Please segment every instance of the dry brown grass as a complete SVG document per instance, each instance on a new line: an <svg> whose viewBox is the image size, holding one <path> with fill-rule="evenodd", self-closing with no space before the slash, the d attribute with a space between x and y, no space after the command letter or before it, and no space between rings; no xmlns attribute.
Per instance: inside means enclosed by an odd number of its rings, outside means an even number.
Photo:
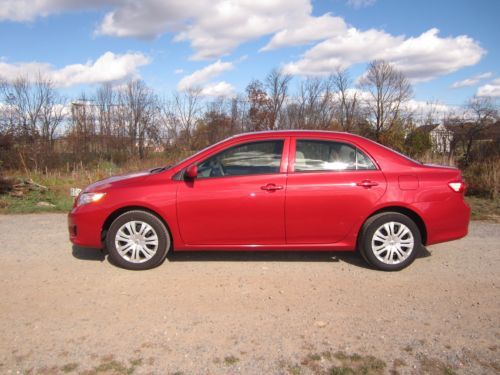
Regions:
<svg viewBox="0 0 500 375"><path fill-rule="evenodd" d="M8 192L0 195L0 213L22 213L56 211L68 211L71 207L72 203L72 199L69 195L70 188L75 187L82 188L96 181L112 176L168 165L170 160L162 154L158 154L144 160L132 159L120 166L104 161L98 163L92 167L81 164L73 165L70 169L69 167L55 170L26 170L4 171L5 178L13 181L30 179L39 184L48 187L47 192L30 192L21 198L12 197ZM37 207L38 202L47 202L55 206L53 207Z"/></svg>
<svg viewBox="0 0 500 375"><path fill-rule="evenodd" d="M487 221L496 223L500 223L500 199L489 199L472 196L466 197L466 199L471 208L472 212L471 216L472 220L476 220Z"/></svg>

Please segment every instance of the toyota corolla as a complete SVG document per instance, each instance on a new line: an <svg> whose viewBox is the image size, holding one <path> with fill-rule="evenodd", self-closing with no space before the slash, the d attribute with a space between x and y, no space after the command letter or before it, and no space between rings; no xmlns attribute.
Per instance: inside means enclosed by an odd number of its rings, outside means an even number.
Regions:
<svg viewBox="0 0 500 375"><path fill-rule="evenodd" d="M470 210L464 199L465 184L458 169L419 163L368 139L346 133L306 131L276 131L244 134L232 137L216 144L171 167L159 168L129 175L108 178L86 187L78 196L68 218L70 241L79 246L107 249L115 265L136 270L152 268L162 263L169 251L249 250L304 251L358 251L373 268L389 271L399 270L412 263L422 246L457 239L467 235Z"/></svg>

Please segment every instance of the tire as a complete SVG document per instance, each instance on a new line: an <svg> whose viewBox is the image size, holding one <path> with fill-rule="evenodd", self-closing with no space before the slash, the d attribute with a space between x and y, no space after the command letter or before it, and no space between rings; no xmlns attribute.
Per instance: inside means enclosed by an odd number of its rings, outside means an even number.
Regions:
<svg viewBox="0 0 500 375"><path fill-rule="evenodd" d="M359 242L359 250L365 260L372 266L377 269L385 271L397 271L403 269L408 266L413 262L421 248L421 234L419 229L415 222L407 216L396 212L383 212L368 219L363 226Z"/></svg>
<svg viewBox="0 0 500 375"><path fill-rule="evenodd" d="M113 221L106 235L106 246L112 263L123 268L133 270L144 270L156 267L162 263L171 247L171 237L166 227L160 219L154 215L148 212L140 210L132 210L124 213Z"/></svg>

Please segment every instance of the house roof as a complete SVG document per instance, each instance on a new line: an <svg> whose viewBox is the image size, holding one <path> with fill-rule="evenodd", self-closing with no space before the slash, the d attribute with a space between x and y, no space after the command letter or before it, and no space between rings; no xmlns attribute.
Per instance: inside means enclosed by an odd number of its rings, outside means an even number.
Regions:
<svg viewBox="0 0 500 375"><path fill-rule="evenodd" d="M428 125L423 125L419 126L416 130L424 132L430 132L434 130L435 128L439 126L439 124L426 124Z"/></svg>

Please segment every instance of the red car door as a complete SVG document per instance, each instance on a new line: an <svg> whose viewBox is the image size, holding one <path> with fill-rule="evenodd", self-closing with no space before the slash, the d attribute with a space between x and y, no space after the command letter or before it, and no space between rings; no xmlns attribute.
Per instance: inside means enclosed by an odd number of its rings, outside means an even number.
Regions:
<svg viewBox="0 0 500 375"><path fill-rule="evenodd" d="M349 232L355 223L364 218L384 193L386 189L386 181L382 172L378 170L374 162L361 150L354 145L346 142L321 139L297 139L291 147L291 153L295 155L295 162L289 167L290 172L287 183L286 206L286 231L287 243L294 244L334 243L342 240Z"/></svg>
<svg viewBox="0 0 500 375"><path fill-rule="evenodd" d="M282 162L284 153L288 150L288 140L282 138L247 142L230 147L197 163L199 175L192 181L182 181L179 185L177 196L178 223L183 241L190 245L246 245L285 244L284 206L286 185L286 163Z"/></svg>

